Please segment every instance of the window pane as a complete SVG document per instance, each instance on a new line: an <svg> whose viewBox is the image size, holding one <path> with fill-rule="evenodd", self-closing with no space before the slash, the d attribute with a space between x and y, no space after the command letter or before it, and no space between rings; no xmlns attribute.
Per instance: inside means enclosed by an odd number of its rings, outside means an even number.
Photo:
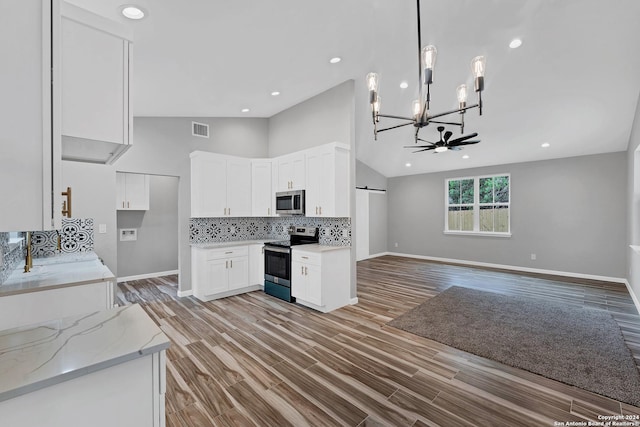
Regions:
<svg viewBox="0 0 640 427"><path fill-rule="evenodd" d="M494 177L495 198L495 202L500 203L509 203L509 176L500 176L498 177Z"/></svg>
<svg viewBox="0 0 640 427"><path fill-rule="evenodd" d="M460 230L465 231L473 231L474 229L473 224L474 220L473 215L473 207L467 206L463 206L465 207L461 207L460 214L460 223L461 227Z"/></svg>
<svg viewBox="0 0 640 427"><path fill-rule="evenodd" d="M448 214L448 231L456 231L460 230L460 207L449 207Z"/></svg>
<svg viewBox="0 0 640 427"><path fill-rule="evenodd" d="M480 223L479 226L479 231L484 232L490 232L494 231L494 206L481 206L480 209L479 219Z"/></svg>
<svg viewBox="0 0 640 427"><path fill-rule="evenodd" d="M493 203L494 201L493 197L494 197L493 193L494 189L494 181L492 177L487 178L479 178L479 203Z"/></svg>
<svg viewBox="0 0 640 427"><path fill-rule="evenodd" d="M496 206L494 210L494 232L509 232L509 218L510 210L508 206Z"/></svg>
<svg viewBox="0 0 640 427"><path fill-rule="evenodd" d="M449 190L448 188L449 196L449 204L459 204L460 202L460 181L458 180L453 180L449 181Z"/></svg>
<svg viewBox="0 0 640 427"><path fill-rule="evenodd" d="M460 181L461 204L474 204L474 179L466 179Z"/></svg>

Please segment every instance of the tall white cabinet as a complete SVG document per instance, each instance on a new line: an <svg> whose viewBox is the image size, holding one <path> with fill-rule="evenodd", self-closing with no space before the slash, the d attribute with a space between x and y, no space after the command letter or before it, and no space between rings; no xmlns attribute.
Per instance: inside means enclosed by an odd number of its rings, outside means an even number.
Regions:
<svg viewBox="0 0 640 427"><path fill-rule="evenodd" d="M130 106L132 46L132 32L128 27L109 20L63 1L61 7L61 67L62 121L61 127L62 139L62 159L67 160L76 160L110 164L117 160L132 144L132 110Z"/></svg>
<svg viewBox="0 0 640 427"><path fill-rule="evenodd" d="M61 224L60 153L60 135L59 50L60 46L59 27L59 0L2 0L0 8L0 56L3 60L0 69L0 178L4 184L0 188L0 231L47 230L59 228Z"/></svg>

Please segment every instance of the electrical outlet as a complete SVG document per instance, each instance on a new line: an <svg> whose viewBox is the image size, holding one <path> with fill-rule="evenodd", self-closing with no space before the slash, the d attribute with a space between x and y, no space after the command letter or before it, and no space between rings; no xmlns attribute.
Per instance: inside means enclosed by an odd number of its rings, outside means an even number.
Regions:
<svg viewBox="0 0 640 427"><path fill-rule="evenodd" d="M106 224L99 224L99 234L103 234L107 233L107 228Z"/></svg>
<svg viewBox="0 0 640 427"><path fill-rule="evenodd" d="M531 253L531 260L536 260L536 255L535 253Z"/></svg>

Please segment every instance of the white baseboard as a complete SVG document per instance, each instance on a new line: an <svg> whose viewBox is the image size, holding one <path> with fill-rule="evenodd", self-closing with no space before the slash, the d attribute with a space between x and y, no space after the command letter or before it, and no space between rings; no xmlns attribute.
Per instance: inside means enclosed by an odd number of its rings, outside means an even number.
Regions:
<svg viewBox="0 0 640 427"><path fill-rule="evenodd" d="M358 304L358 299L356 296L355 298L351 298L349 303L350 305L354 305Z"/></svg>
<svg viewBox="0 0 640 427"><path fill-rule="evenodd" d="M381 252L383 253L371 254L366 258L364 259L370 259L379 257L387 255L393 255L393 253L389 252Z"/></svg>
<svg viewBox="0 0 640 427"><path fill-rule="evenodd" d="M640 302L634 292L628 280L625 280L625 284L629 293L631 296L637 311L640 313Z"/></svg>
<svg viewBox="0 0 640 427"><path fill-rule="evenodd" d="M621 278L570 272L515 266L480 262L436 257L408 254L391 252L386 254L387 255L442 262L474 266L500 269L533 273L553 275L567 277L579 278L604 281L625 284L627 279Z"/></svg>
<svg viewBox="0 0 640 427"><path fill-rule="evenodd" d="M118 283L128 281L145 279L165 276L179 274L179 270L173 270L169 271L151 273L131 276L121 277L120 276L117 280Z"/></svg>
<svg viewBox="0 0 640 427"><path fill-rule="evenodd" d="M180 297L186 297L194 295L192 290L180 291L180 289L177 293L177 296Z"/></svg>

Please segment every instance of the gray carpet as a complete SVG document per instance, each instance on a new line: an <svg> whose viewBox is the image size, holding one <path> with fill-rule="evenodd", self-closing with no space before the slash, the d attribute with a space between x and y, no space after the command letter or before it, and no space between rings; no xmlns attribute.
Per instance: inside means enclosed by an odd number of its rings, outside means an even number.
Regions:
<svg viewBox="0 0 640 427"><path fill-rule="evenodd" d="M572 385L640 407L640 376L629 349L625 345L619 326L608 312L555 304L531 298L510 296L454 286L386 324L471 353Z"/></svg>

